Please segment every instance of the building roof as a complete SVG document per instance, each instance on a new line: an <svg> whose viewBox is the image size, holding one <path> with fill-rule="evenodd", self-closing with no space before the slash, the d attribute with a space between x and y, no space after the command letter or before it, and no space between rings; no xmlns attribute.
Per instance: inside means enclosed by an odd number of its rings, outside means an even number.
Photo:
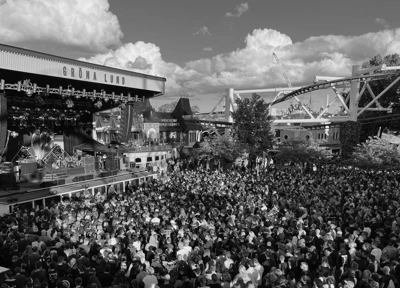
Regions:
<svg viewBox="0 0 400 288"><path fill-rule="evenodd" d="M140 73L128 70L125 70L107 66L95 64L78 60L68 58L40 52L22 48L8 45L4 44L0 44L0 51L4 51L16 54L29 56L34 58L48 60L54 62L59 62L73 65L81 67L85 67L109 72L113 73L122 74L133 76L139 76L143 78L146 78L160 80L166 82L166 78L157 76Z"/></svg>

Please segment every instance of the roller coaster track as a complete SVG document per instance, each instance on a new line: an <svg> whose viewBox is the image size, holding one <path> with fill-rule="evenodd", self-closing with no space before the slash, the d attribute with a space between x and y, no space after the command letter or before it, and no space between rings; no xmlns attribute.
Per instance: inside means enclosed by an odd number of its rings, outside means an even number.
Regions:
<svg viewBox="0 0 400 288"><path fill-rule="evenodd" d="M355 77L343 78L325 82L312 84L313 85L306 86L291 92L276 100L268 104L271 105L277 104L291 99L292 98L318 90L324 89L328 89L337 86L346 86L351 85L352 82L356 81L360 82L380 80L394 75L399 74L399 71L389 71L387 72L369 75L364 75Z"/></svg>

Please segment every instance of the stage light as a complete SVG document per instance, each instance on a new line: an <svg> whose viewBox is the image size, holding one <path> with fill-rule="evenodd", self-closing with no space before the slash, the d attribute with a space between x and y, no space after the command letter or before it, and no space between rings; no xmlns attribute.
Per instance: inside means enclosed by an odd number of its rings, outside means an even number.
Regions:
<svg viewBox="0 0 400 288"><path fill-rule="evenodd" d="M98 101L93 105L99 109L102 107L102 103L100 100Z"/></svg>
<svg viewBox="0 0 400 288"><path fill-rule="evenodd" d="M5 80L1 79L0 82L0 90L4 90L5 88Z"/></svg>
<svg viewBox="0 0 400 288"><path fill-rule="evenodd" d="M74 102L70 99L67 99L66 102L66 104L68 108L72 108L74 106Z"/></svg>

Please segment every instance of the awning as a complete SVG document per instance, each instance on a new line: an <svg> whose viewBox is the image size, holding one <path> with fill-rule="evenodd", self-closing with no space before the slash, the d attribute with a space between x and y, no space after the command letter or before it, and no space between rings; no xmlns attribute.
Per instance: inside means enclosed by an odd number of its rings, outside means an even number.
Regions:
<svg viewBox="0 0 400 288"><path fill-rule="evenodd" d="M96 141L93 139L89 139L88 141L82 144L75 146L74 145L74 149L81 150L81 151L98 152L110 152L110 150L106 145L99 143L101 142Z"/></svg>
<svg viewBox="0 0 400 288"><path fill-rule="evenodd" d="M88 139L88 141L84 143L77 146L73 146L75 147L73 148L81 151L92 152L113 153L123 153L129 151L129 148L117 142L111 142L111 144L107 145L105 145L93 139Z"/></svg>

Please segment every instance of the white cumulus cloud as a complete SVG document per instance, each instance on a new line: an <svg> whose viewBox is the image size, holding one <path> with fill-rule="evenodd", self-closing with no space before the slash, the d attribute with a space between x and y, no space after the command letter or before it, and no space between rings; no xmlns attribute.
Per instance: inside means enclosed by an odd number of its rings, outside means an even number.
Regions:
<svg viewBox="0 0 400 288"><path fill-rule="evenodd" d="M210 47L204 47L203 50L206 51L212 51L214 50Z"/></svg>
<svg viewBox="0 0 400 288"><path fill-rule="evenodd" d="M385 19L381 18L380 19L379 17L375 19L375 22L380 25L384 27L386 29L390 28L390 27L388 23Z"/></svg>
<svg viewBox="0 0 400 288"><path fill-rule="evenodd" d="M249 10L249 6L247 2L245 3L241 3L237 5L235 9L236 13L227 12L225 16L228 17L239 17L244 13Z"/></svg>
<svg viewBox="0 0 400 288"><path fill-rule="evenodd" d="M400 47L400 28L397 29L388 30L356 36L326 35L311 37L301 42L293 43L290 37L278 31L270 29L256 29L245 38L245 47L225 54L219 54L211 58L205 58L188 62L183 67L163 60L159 47L154 44L141 42L126 44L115 50L86 59L81 60L162 76L167 78L166 86L168 95L178 95L185 93L204 95L219 93L230 87L238 89L286 86L286 83L271 53L276 53L288 71L288 75L293 85L311 84L315 75L328 76L350 76L352 64L360 63L380 53L384 55L398 52Z"/></svg>
<svg viewBox="0 0 400 288"><path fill-rule="evenodd" d="M104 52L110 47L115 47L121 44L120 40L123 36L118 19L109 9L110 8L108 0L0 0L0 38L2 42L13 44L29 41L47 41L68 46L82 47L86 50L97 52Z"/></svg>
<svg viewBox="0 0 400 288"><path fill-rule="evenodd" d="M209 30L206 26L203 26L203 27L196 29L198 30L194 33L192 34L195 35L210 35L210 36L212 35Z"/></svg>

